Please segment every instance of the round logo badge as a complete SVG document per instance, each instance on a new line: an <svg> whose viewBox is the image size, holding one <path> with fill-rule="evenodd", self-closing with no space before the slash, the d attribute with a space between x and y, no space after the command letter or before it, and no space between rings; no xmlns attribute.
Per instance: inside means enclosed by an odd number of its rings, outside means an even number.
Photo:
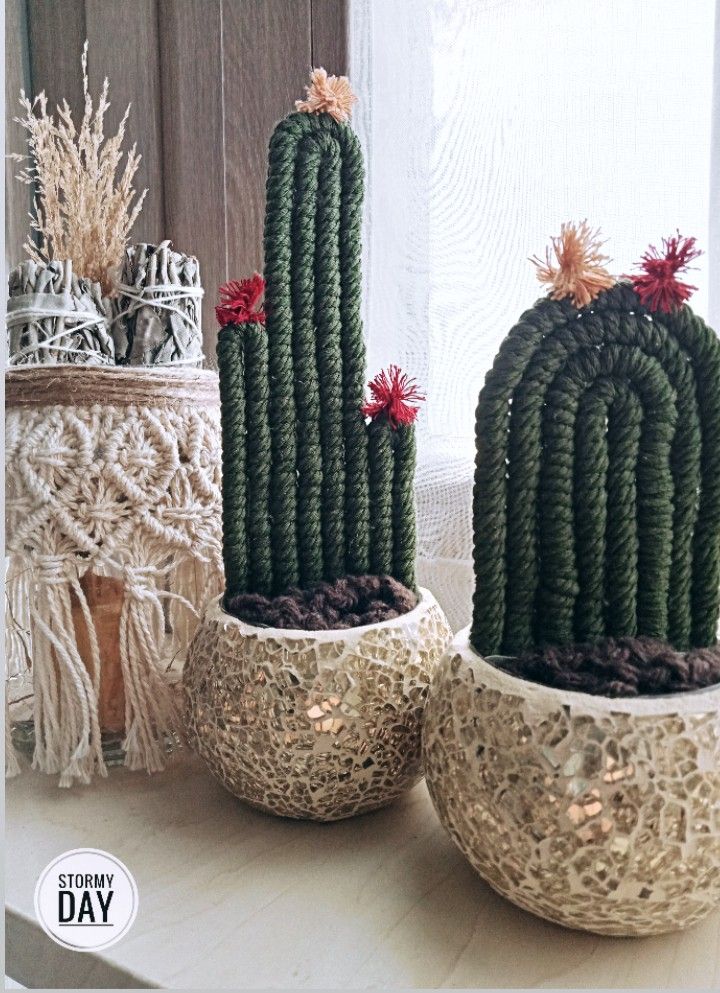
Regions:
<svg viewBox="0 0 720 993"><path fill-rule="evenodd" d="M106 948L116 943L128 932L136 917L138 905L138 894L135 880L125 865L113 855L97 849L76 849L58 856L42 872L36 885L34 902L36 915L45 932L59 944L76 951L88 951Z"/></svg>

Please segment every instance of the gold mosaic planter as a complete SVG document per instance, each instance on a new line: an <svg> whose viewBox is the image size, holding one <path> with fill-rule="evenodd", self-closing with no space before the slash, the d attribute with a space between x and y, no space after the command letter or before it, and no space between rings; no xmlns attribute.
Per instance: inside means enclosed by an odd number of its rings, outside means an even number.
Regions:
<svg viewBox="0 0 720 993"><path fill-rule="evenodd" d="M424 731L424 759L428 786L440 819L465 856L494 889L524 909L565 926L609 935L640 936L677 930L696 923L720 904L720 687L661 697L611 699L549 688L510 676L483 659L471 648L467 628L456 636L431 684Z"/></svg>
<svg viewBox="0 0 720 993"><path fill-rule="evenodd" d="M258 808L277 815L326 821L344 818L384 806L414 785L421 776L421 727L429 682L452 636L442 610L429 592L423 590L417 607L401 617L372 625L345 630L316 632L255 627L225 613L217 599L209 603L192 644L184 672L190 742L215 775L232 793Z"/></svg>

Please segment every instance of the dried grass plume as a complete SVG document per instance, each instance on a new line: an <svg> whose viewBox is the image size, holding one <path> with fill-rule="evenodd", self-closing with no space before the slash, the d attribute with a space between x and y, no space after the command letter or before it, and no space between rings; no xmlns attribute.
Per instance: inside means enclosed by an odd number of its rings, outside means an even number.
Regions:
<svg viewBox="0 0 720 993"><path fill-rule="evenodd" d="M84 95L84 113L79 129L75 127L67 101L57 108L58 121L47 114L47 100L44 91L31 102L21 90L20 102L26 116L14 119L27 130L30 163L18 175L19 180L36 187L30 227L38 233L38 244L29 238L24 246L30 257L39 262L70 259L75 273L100 283L104 293L112 293L130 231L141 209L147 189L134 204L135 192L132 181L141 158L134 145L127 154L124 167L117 176L123 157L122 147L130 106L126 110L115 135L106 139L104 133L104 119L109 106L107 77L104 82L96 108L89 93L87 70L88 44L86 40L81 59Z"/></svg>
<svg viewBox="0 0 720 993"><path fill-rule="evenodd" d="M324 68L316 68L311 70L311 83L306 89L307 99L296 101L295 106L297 111L312 113L327 113L339 123L348 122L353 104L357 101L346 76L329 76Z"/></svg>
<svg viewBox="0 0 720 993"><path fill-rule="evenodd" d="M602 244L599 229L592 231L586 221L579 224L569 223L562 224L560 236L552 239L552 247L547 249L545 261L535 256L531 260L537 268L537 277L540 282L550 286L550 297L555 300L570 298L575 306L579 308L586 306L594 300L602 290L612 287L616 281L603 265L611 260L600 251Z"/></svg>

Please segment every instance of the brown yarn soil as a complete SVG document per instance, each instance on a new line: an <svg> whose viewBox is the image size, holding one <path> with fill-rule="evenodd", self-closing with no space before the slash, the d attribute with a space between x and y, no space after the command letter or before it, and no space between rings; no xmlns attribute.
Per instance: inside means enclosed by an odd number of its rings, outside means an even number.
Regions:
<svg viewBox="0 0 720 993"><path fill-rule="evenodd" d="M390 576L363 575L342 577L332 582L319 582L306 589L291 587L283 594L273 597L252 593L238 595L227 603L228 612L249 624L259 626L316 631L325 630L339 630L374 624L401 616L414 608L418 601L417 595Z"/></svg>
<svg viewBox="0 0 720 993"><path fill-rule="evenodd" d="M607 638L595 645L570 645L562 647L545 647L514 658L497 656L492 658L493 665L512 675L558 689L577 691L605 697L628 697L660 695L700 689L720 683L720 647L694 649L686 653L677 651L662 641L647 637L624 637L616 639Z"/></svg>

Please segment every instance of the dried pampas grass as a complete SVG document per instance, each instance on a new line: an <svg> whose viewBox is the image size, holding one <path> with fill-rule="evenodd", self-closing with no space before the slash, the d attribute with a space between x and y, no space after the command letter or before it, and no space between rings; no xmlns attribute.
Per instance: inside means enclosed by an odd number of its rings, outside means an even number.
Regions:
<svg viewBox="0 0 720 993"><path fill-rule="evenodd" d="M43 92L31 102L22 91L20 101L26 116L14 119L28 132L28 145L33 162L18 174L20 180L36 188L31 226L38 234L37 243L30 237L24 246L31 259L40 262L70 259L77 274L100 284L104 293L112 295L130 231L140 211L147 191L143 192L132 207L135 196L132 181L141 158L132 146L120 175L116 176L123 157L122 147L130 106L126 110L116 134L105 140L104 119L108 106L108 79L104 81L96 109L89 93L87 70L88 43L85 42L81 61L84 93L84 111L79 130L75 127L67 101L57 108L58 121L47 114L47 98Z"/></svg>

